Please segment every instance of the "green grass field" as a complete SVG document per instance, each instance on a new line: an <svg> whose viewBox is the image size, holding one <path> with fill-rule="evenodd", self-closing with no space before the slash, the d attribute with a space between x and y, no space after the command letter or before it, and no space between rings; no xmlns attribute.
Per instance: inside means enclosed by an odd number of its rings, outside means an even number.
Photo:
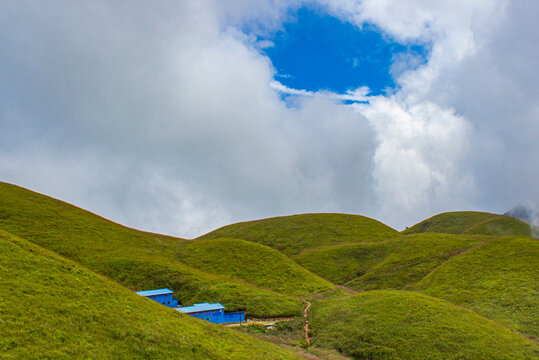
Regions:
<svg viewBox="0 0 539 360"><path fill-rule="evenodd" d="M527 223L515 218L502 215L481 212L465 211L449 212L436 215L417 224L403 231L403 234L423 233L427 232L434 233L465 234L503 235L514 235L531 236L531 228Z"/></svg>
<svg viewBox="0 0 539 360"><path fill-rule="evenodd" d="M401 237L390 243L384 243L392 246L388 250L389 254L362 276L345 285L357 290L392 289L402 289L412 285L419 281L431 271L451 257L475 245L488 240L491 236L484 236L440 234L414 234Z"/></svg>
<svg viewBox="0 0 539 360"><path fill-rule="evenodd" d="M313 303L311 314L311 323L314 337L313 344L324 347L332 347L356 359L535 359L539 357L539 346L534 343L496 323L480 316L471 311L443 300L408 291L372 291L341 299Z"/></svg>
<svg viewBox="0 0 539 360"><path fill-rule="evenodd" d="M297 263L320 276L337 284L343 284L354 279L362 276L379 263L390 253L391 249L395 242L394 239L373 244L349 244L326 246L311 250L305 251L293 258Z"/></svg>
<svg viewBox="0 0 539 360"><path fill-rule="evenodd" d="M276 250L263 245L247 241L235 239L213 239L209 240L196 240L183 243L179 248L178 257L181 262L197 268L236 279L240 279L254 285L288 295L303 296L331 289L333 285L303 268L287 257Z"/></svg>
<svg viewBox="0 0 539 360"><path fill-rule="evenodd" d="M381 241L398 235L397 231L373 219L357 215L335 214L305 214L272 218L235 224L223 227L200 237L202 239L229 238L236 238L259 243L280 251L288 256L298 255L303 250L316 248L322 246L347 243L370 242Z"/></svg>
<svg viewBox="0 0 539 360"><path fill-rule="evenodd" d="M168 287L176 291L175 296L185 305L201 302L220 302L230 310L246 310L249 315L261 317L268 316L288 316L299 315L303 306L303 301L294 297L259 288L244 281L234 281L229 278L190 267L178 261L177 256L180 247L186 240L129 229L61 201L12 185L0 183L0 228L44 247L73 260L96 272L111 278L134 291L156 288Z"/></svg>
<svg viewBox="0 0 539 360"><path fill-rule="evenodd" d="M98 275L41 247L0 230L0 358L5 359L250 359L254 357L268 359L292 359L298 357L279 347L246 335L184 315L142 297L106 278Z"/></svg>
<svg viewBox="0 0 539 360"><path fill-rule="evenodd" d="M501 216L479 223L469 228L462 233L465 234L481 234L501 236L504 235L508 235L531 236L531 230L528 224L520 220L506 216Z"/></svg>
<svg viewBox="0 0 539 360"><path fill-rule="evenodd" d="M298 354L326 359L341 359L345 355L358 359L539 359L539 240L521 236L503 236L507 234L529 234L529 226L522 221L501 215L473 212L444 213L426 220L400 233L375 220L356 215L332 214L308 214L259 220L225 226L193 241L130 229L58 200L12 185L0 183L0 355L9 358L254 358L292 358ZM229 311L246 310L249 317L295 317L268 331L258 326L234 332L187 317L136 295L133 291L169 287L184 306L200 302L221 302ZM307 300L313 303L310 311L312 347L304 352L296 346L307 346L302 334L303 310ZM260 338L289 347L294 354L264 343Z"/></svg>
<svg viewBox="0 0 539 360"><path fill-rule="evenodd" d="M502 237L497 238L486 244L449 260L426 277L414 287L414 289L470 308L482 315L506 325L517 331L539 340L539 240L525 237Z"/></svg>

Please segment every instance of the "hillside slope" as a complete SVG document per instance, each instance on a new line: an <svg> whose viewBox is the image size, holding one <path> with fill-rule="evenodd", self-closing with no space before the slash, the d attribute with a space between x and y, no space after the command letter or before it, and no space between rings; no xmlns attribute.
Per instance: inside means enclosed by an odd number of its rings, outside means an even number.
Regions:
<svg viewBox="0 0 539 360"><path fill-rule="evenodd" d="M539 357L539 346L534 343L496 323L480 316L471 311L439 299L415 293L403 291L370 291L342 299L317 302L313 304L310 320L314 335L313 344L324 347L332 347L356 359L533 359Z"/></svg>
<svg viewBox="0 0 539 360"><path fill-rule="evenodd" d="M539 341L539 240L525 237L502 237L495 239L484 245L450 259L414 286L414 290L418 290L430 295L445 299L454 303L464 305L489 318L504 324Z"/></svg>
<svg viewBox="0 0 539 360"><path fill-rule="evenodd" d="M292 359L297 357L276 346L246 335L184 315L142 297L117 284L47 250L0 230L0 323L0 352L1 358L110 359L252 359L254 353L258 358L279 359Z"/></svg>
<svg viewBox="0 0 539 360"><path fill-rule="evenodd" d="M465 230L462 234L480 234L501 236L508 235L531 236L531 229L529 225L521 220L506 216L500 216L483 222L481 222Z"/></svg>
<svg viewBox="0 0 539 360"><path fill-rule="evenodd" d="M373 242L381 241L399 235L397 231L375 220L359 215L333 214L301 214L239 223L226 226L202 236L198 239L235 238L259 243L280 251L286 255L291 256L296 255L304 250L316 248L322 246L346 243Z"/></svg>
<svg viewBox="0 0 539 360"><path fill-rule="evenodd" d="M436 215L417 224L403 231L403 234L423 233L427 232L436 233L460 234L464 233L473 234L496 235L513 235L530 236L531 232L530 226L526 223L518 219L508 216L481 212L465 211L460 211L456 212L449 212Z"/></svg>
<svg viewBox="0 0 539 360"><path fill-rule="evenodd" d="M337 284L343 284L363 275L380 262L391 252L391 248L397 240L390 240L372 244L348 244L325 246L303 252L293 258L297 263L316 274Z"/></svg>
<svg viewBox="0 0 539 360"><path fill-rule="evenodd" d="M359 290L388 289L402 289L414 284L446 260L471 247L489 240L491 236L456 235L446 234L435 234L427 233L403 236L390 243L391 248L387 250L389 254L362 276L346 284L350 287Z"/></svg>
<svg viewBox="0 0 539 360"><path fill-rule="evenodd" d="M331 289L333 285L303 268L287 257L276 250L263 245L247 241L235 239L213 239L209 240L196 240L184 243L179 247L178 256L181 262L200 269L234 278L243 280L249 283L281 293L299 296L305 296L313 293Z"/></svg>
<svg viewBox="0 0 539 360"><path fill-rule="evenodd" d="M185 305L201 302L220 302L230 310L246 310L250 316L287 316L300 314L304 302L294 297L259 288L241 281L237 281L193 268L179 262L176 256L179 248L186 240L134 230L122 226L66 203L13 185L0 183L0 228L58 253L116 281L132 290L138 290L167 287L177 291L176 296Z"/></svg>

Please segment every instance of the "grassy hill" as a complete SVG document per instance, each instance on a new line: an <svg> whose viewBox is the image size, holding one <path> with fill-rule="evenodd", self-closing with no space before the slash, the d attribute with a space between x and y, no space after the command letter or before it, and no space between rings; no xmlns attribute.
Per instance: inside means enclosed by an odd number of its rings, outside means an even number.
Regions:
<svg viewBox="0 0 539 360"><path fill-rule="evenodd" d="M468 307L489 318L504 324L539 341L539 240L525 237L502 237L494 239L488 243L453 258L442 265L417 284L413 289Z"/></svg>
<svg viewBox="0 0 539 360"><path fill-rule="evenodd" d="M526 223L518 219L512 217L501 215L481 212L465 211L449 212L436 215L417 224L403 231L403 234L423 233L427 232L436 233L460 234L464 233L473 234L496 235L515 235L530 236L531 232L530 226Z"/></svg>
<svg viewBox="0 0 539 360"><path fill-rule="evenodd" d="M324 347L332 347L356 359L533 359L539 357L539 346L534 343L496 323L480 316L473 312L440 299L405 291L372 291L341 299L317 302L313 304L310 317L314 335L313 344Z"/></svg>
<svg viewBox="0 0 539 360"><path fill-rule="evenodd" d="M499 216L494 218L477 224L464 231L463 234L482 234L502 236L503 235L508 235L531 236L531 229L528 224L516 218L505 216Z"/></svg>
<svg viewBox="0 0 539 360"><path fill-rule="evenodd" d="M322 246L346 243L373 242L381 241L398 235L397 231L373 219L357 215L335 214L305 214L279 217L239 223L223 227L200 237L200 239L235 238L256 242L270 247L280 251L286 255L291 256L296 255L304 250L316 248Z"/></svg>
<svg viewBox="0 0 539 360"><path fill-rule="evenodd" d="M344 284L356 290L391 289L400 289L412 285L449 258L470 247L490 239L491 236L436 234L427 233L402 236L376 243L366 244L347 244L322 247L305 251L293 258L297 263L326 279L339 284Z"/></svg>
<svg viewBox="0 0 539 360"><path fill-rule="evenodd" d="M365 274L372 268L383 260L390 252L396 240L390 240L372 244L348 244L327 246L305 251L293 258L297 263L324 278L341 285Z"/></svg>
<svg viewBox="0 0 539 360"><path fill-rule="evenodd" d="M293 359L297 357L281 348L249 336L184 315L142 297L106 278L98 275L41 247L0 230L0 356L4 359L197 359L252 359L255 353L257 358L272 359Z"/></svg>
<svg viewBox="0 0 539 360"><path fill-rule="evenodd" d="M350 287L359 290L388 289L403 289L416 283L438 266L448 259L473 246L489 240L491 236L456 235L446 234L417 234L404 236L383 244L389 246L388 255L382 259L365 274L346 284Z"/></svg>
<svg viewBox="0 0 539 360"><path fill-rule="evenodd" d="M305 298L312 300L311 319L314 347L323 352L332 348L357 359L460 358L539 358L537 341L539 337L539 240L525 237L499 235L529 233L529 226L519 220L500 215L471 212L444 213L430 218L401 233L367 217L339 214L308 214L259 220L226 226L195 240L187 240L130 229L58 200L12 185L0 183L0 352L14 358L250 358L255 354L261 358L290 358L290 354L246 336L195 320L136 296L133 291L165 287L175 290L178 300L185 305L201 302L221 302L229 311L245 309L250 317L297 317L287 325L277 326L271 335L262 327L253 329L284 343L301 343L302 312ZM336 287L327 280L365 292L358 294L344 287Z"/></svg>
<svg viewBox="0 0 539 360"><path fill-rule="evenodd" d="M181 262L200 269L237 279L241 279L249 283L281 293L302 296L331 289L333 285L303 268L287 257L276 250L263 245L247 241L235 239L214 239L210 240L198 240L182 243L178 252L178 257Z"/></svg>
<svg viewBox="0 0 539 360"><path fill-rule="evenodd" d="M244 281L238 281L187 266L178 261L177 256L180 246L187 240L138 231L124 227L61 201L12 185L0 182L0 229L16 235L58 253L116 281L132 290L139 290L168 287L176 291L177 298L185 305L201 302L220 302L230 310L245 309L250 316L286 316L300 314L304 302L294 297L259 288Z"/></svg>

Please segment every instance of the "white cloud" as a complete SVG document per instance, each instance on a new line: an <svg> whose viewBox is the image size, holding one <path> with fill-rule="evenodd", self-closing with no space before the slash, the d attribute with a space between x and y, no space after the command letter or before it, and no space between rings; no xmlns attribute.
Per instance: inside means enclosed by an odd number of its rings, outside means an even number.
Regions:
<svg viewBox="0 0 539 360"><path fill-rule="evenodd" d="M301 96L308 97L318 97L341 101L365 102L368 101L367 95L369 91L369 88L364 86L360 87L355 90L348 90L345 94L340 94L328 91L309 91L302 89L296 89L290 88L284 85L277 81L273 81L270 83L270 87L282 94Z"/></svg>
<svg viewBox="0 0 539 360"><path fill-rule="evenodd" d="M367 214L400 228L436 212L468 208L493 211L505 211L519 202L539 200L538 102L536 60L539 55L536 2L480 1L293 1L234 1L156 3L50 2L46 7L23 1L5 3L0 14L0 40L9 51L0 54L0 178L70 201L130 226L189 237L233 221L307 211L340 211ZM423 41L433 45L427 64L410 71L415 59L402 59L392 68L401 88L389 97L369 97L365 87L346 94L289 89L275 80L276 74L268 58L262 55L256 38L242 32L245 27L268 33L278 30L292 14L289 9L315 4L360 26L367 20L398 41ZM278 92L293 95L296 107L287 107ZM370 102L366 104L344 105L343 100Z"/></svg>
<svg viewBox="0 0 539 360"><path fill-rule="evenodd" d="M400 102L393 98L379 97L371 99L370 104L358 106L360 112L369 120L376 132L379 143L374 156L374 166L373 175L375 182L375 188L380 200L379 215L400 227L413 224L418 218L424 218L434 213L449 209L455 209L467 203L466 197L472 189L472 180L470 176L459 169L459 163L469 147L469 129L465 119L456 115L452 109L443 109L434 103L424 102L414 103Z"/></svg>

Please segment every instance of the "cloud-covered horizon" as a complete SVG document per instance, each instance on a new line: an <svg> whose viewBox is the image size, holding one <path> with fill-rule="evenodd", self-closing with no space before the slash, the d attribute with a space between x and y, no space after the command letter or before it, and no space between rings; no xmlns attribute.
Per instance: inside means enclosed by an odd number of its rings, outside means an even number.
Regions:
<svg viewBox="0 0 539 360"><path fill-rule="evenodd" d="M372 0L282 1L207 1L158 2L154 4L95 1L38 3L29 1L7 1L0 4L0 39L4 48L0 55L0 180L20 185L72 203L130 227L190 238L232 222L305 212L345 212L370 216L400 230L440 211L473 210L503 213L519 203L539 204L539 74L536 70L539 56L539 27L535 19L539 5L532 1L376 1ZM288 88L279 82L279 74L261 48L253 31L265 35L279 31L301 6L311 6L360 28L365 23L374 24L384 35L404 44L419 41L432 44L427 61L419 65L414 57L396 57L391 70L398 87L386 95L371 96L363 86L345 93Z"/></svg>

